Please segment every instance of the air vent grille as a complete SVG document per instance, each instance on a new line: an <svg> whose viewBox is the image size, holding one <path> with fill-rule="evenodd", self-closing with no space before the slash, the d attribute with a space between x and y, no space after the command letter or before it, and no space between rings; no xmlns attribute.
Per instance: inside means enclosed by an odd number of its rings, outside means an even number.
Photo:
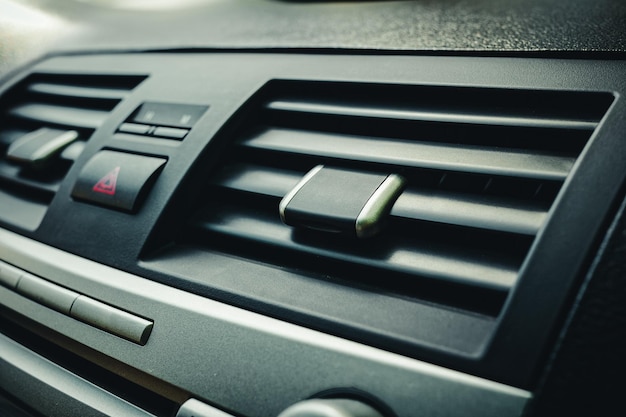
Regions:
<svg viewBox="0 0 626 417"><path fill-rule="evenodd" d="M104 123L110 111L146 77L136 76L88 75L76 74L33 74L7 92L2 98L0 134L0 189L6 202L10 202L11 207L0 211L2 221L27 229L34 230L42 220L47 206L52 200L71 164L80 154L86 142L95 130ZM46 129L53 132L76 132L78 138L47 162L44 167L15 162L8 154L12 144L29 134L41 129Z"/></svg>
<svg viewBox="0 0 626 417"><path fill-rule="evenodd" d="M545 222L556 196L611 100L604 95L559 92L422 86L374 85L342 83L273 81L261 92L250 110L251 118L231 146L227 159L211 179L206 201L190 226L196 241L241 256L303 268L334 279L372 286L375 290L426 299L495 315L515 282L521 266L538 231ZM409 183L391 210L388 228L379 236L365 241L305 230L295 230L281 223L277 204L311 168L319 164L382 173L400 173Z"/></svg>

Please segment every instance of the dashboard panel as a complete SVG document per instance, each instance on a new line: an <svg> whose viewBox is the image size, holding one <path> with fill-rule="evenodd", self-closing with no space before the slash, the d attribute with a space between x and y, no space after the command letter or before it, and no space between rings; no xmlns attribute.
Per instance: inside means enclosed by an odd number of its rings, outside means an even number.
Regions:
<svg viewBox="0 0 626 417"><path fill-rule="evenodd" d="M411 44L379 38L381 26L360 28L346 41L349 26L383 11L397 14L395 37L416 26L414 10L428 6L414 2L367 2L360 5L266 2L245 6L240 2L182 6L176 11L126 11L85 3L59 13L65 20L82 16L82 24L66 28L67 43L50 41L49 52L26 65L10 59L1 92L0 168L0 291L1 317L0 395L9 411L37 415L272 416L325 415L335 409L362 416L553 415L558 410L600 413L611 406L610 376L619 369L620 319L619 256L624 176L625 68L618 51L623 37L553 37L554 51L543 51L547 34L527 45L530 23L518 38L493 34L471 49L460 37L433 38L425 27ZM368 206L375 197L354 197L365 187L363 177L402 178L403 185L376 216L381 230L371 239L358 238L335 213L352 203ZM295 226L282 223L282 197L299 194L319 171L331 178L304 203L313 218ZM299 21L323 29L322 15L339 17L357 9L361 14L303 40L287 28ZM458 20L468 5L460 1L456 14L435 4L430 13ZM210 24L226 17L242 22L231 35ZM155 34L151 21L165 18L168 12L171 37ZM264 20L285 23L283 40L273 36ZM492 10L496 19L505 19L512 10ZM596 351L605 353L591 362L583 359ZM480 2L472 16L486 16ZM586 24L573 19L569 24L581 29ZM533 53L514 52L526 44ZM55 3L39 2L44 12Z"/></svg>

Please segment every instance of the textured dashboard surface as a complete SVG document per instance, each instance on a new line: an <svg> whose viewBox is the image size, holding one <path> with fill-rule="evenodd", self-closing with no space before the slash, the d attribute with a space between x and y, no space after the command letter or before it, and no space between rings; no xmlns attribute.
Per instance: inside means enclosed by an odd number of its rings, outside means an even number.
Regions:
<svg viewBox="0 0 626 417"><path fill-rule="evenodd" d="M82 35L58 44L60 49L99 49L238 48L316 48L365 49L401 51L473 51L496 52L529 51L581 51L624 52L626 48L626 2L619 0L440 0L351 2L254 0L189 0L171 3L178 5L175 10L168 2L81 0L62 2L48 0L29 0L28 2L72 23L84 23Z"/></svg>
<svg viewBox="0 0 626 417"><path fill-rule="evenodd" d="M626 272L626 220L623 203L619 215L611 229L602 249L604 253L592 267L591 279L586 282L583 289L584 297L578 300L577 309L569 319L569 325L562 339L558 354L547 376L542 396L537 400L537 411L539 416L564 415L577 415L582 412L587 414L608 415L620 406L620 384L613 383L623 375L626 365L626 360L623 354L626 344L626 335L623 330L626 325L626 307L623 301L626 297L626 283L624 279Z"/></svg>

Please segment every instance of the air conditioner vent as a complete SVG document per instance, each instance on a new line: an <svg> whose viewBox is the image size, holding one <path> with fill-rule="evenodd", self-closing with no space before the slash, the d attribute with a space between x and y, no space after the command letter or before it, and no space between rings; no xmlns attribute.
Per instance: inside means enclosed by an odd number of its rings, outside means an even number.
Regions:
<svg viewBox="0 0 626 417"><path fill-rule="evenodd" d="M0 220L28 230L35 230L43 218L45 212L73 161L79 156L86 142L97 128L102 125L114 107L135 87L146 77L136 76L61 74L32 74L2 96L1 104L0 147L0 192L10 207L3 207L0 211ZM29 164L12 157L11 152L22 139L42 133L38 143L51 144L54 139L69 132L71 139L52 149L51 156L45 165L38 163Z"/></svg>
<svg viewBox="0 0 626 417"><path fill-rule="evenodd" d="M191 223L190 232L198 243L241 256L319 273L322 277L369 285L380 291L431 300L496 315L510 289L515 285L520 269L537 234L545 222L559 190L609 104L611 98L602 94L451 87L376 85L316 82L274 81L260 93L245 128L236 137L223 164L210 180L207 200ZM392 208L387 229L380 236L364 241L291 228L280 222L278 204L311 168L319 165L401 175L407 179L407 186Z"/></svg>

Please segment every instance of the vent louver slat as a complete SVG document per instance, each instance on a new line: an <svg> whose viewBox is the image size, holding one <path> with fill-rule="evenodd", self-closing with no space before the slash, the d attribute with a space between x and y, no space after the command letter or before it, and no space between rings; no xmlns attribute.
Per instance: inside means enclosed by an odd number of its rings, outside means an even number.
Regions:
<svg viewBox="0 0 626 417"><path fill-rule="evenodd" d="M209 196L190 225L194 242L239 255L268 262L280 259L298 270L304 268L348 282L356 277L379 290L419 298L425 285L430 287L429 294L439 291L436 301L495 315L515 281L536 235L546 221L552 205L562 185L607 107L605 95L561 92L422 86L393 86L342 83L275 81L267 85L251 106L249 123L237 136L226 160L209 182ZM309 170L318 165L400 175L407 179L407 186L390 211L387 228L377 237L363 241L307 230L293 229L279 221L278 204ZM484 310L476 300L464 302L458 291L470 297L499 300Z"/></svg>
<svg viewBox="0 0 626 417"><path fill-rule="evenodd" d="M32 93L38 93L43 95L62 96L73 98L102 99L110 99L119 101L125 97L131 91L123 88L96 88L85 86L78 86L63 84L41 83L33 83L27 86L27 90Z"/></svg>
<svg viewBox="0 0 626 417"><path fill-rule="evenodd" d="M367 138L305 132L282 129L270 129L244 142L245 146L265 150L294 153L321 157L363 161L372 163L490 174L553 180L564 180L575 159L553 155L540 154L503 148L499 149L491 149L473 146L442 144L433 145L425 143L394 140L393 141L377 138Z"/></svg>
<svg viewBox="0 0 626 417"><path fill-rule="evenodd" d="M43 104L27 104L15 107L8 112L11 116L42 124L88 129L96 129L104 122L108 114L108 111L102 111Z"/></svg>
<svg viewBox="0 0 626 417"><path fill-rule="evenodd" d="M312 255L359 264L368 267L411 275L447 280L452 282L475 285L490 289L507 290L514 284L516 273L515 262L495 256L488 257L483 255L482 249L479 244L471 251L459 251L432 240L403 238L397 239L382 239L377 242L375 251L365 243L356 243L348 250L345 242L329 239L325 236L319 236L315 239L308 239L304 235L301 240L291 234L291 230L275 220L272 211L268 210L262 213L257 210L225 205L211 214L212 221L202 224L203 229L222 235L254 240L260 243L271 244L283 249L300 251Z"/></svg>
<svg viewBox="0 0 626 417"><path fill-rule="evenodd" d="M592 121L523 117L513 117L489 115L480 115L468 113L454 113L401 110L383 109L352 105L330 105L322 103L311 103L299 101L282 101L278 100L267 103L266 108L272 110L316 114L401 120L432 122L454 123L505 126L544 128L574 129L587 130L595 128L596 122Z"/></svg>
<svg viewBox="0 0 626 417"><path fill-rule="evenodd" d="M22 205L37 208L32 210L0 210L0 220L27 230L35 230L45 215L47 205L51 202L71 164L80 154L86 142L95 130L103 124L113 108L146 77L140 76L64 74L33 74L5 93L1 100L0 149L0 193L16 207ZM79 138L43 165L19 163L7 156L11 146L23 137L41 129L53 129L58 132L75 131Z"/></svg>

